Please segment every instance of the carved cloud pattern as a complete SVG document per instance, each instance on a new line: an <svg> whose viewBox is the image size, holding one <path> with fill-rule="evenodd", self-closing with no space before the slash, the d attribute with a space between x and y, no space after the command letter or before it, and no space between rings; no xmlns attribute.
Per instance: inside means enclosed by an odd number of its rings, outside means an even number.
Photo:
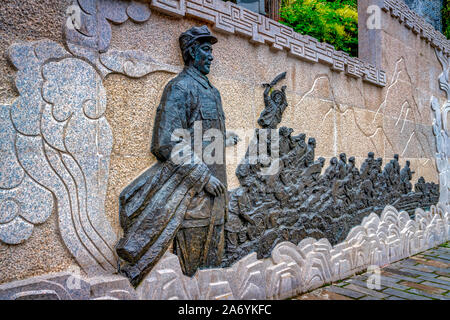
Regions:
<svg viewBox="0 0 450 320"><path fill-rule="evenodd" d="M450 85L449 81L450 63L450 57L446 57L441 51L435 50L436 55L443 69L443 71L439 77L439 82L440 88L447 94L447 100L442 107L439 105L438 100L433 96L430 104L434 114L433 125L433 131L436 141L436 165L439 173L440 191L440 201L448 206L450 203L450 184L448 183L450 180L450 167L448 161L450 154L450 141L447 124L448 119L447 115L450 110Z"/></svg>
<svg viewBox="0 0 450 320"><path fill-rule="evenodd" d="M70 52L66 51L61 45L49 40L15 43L9 48L8 57L17 70L15 84L20 95L12 105L4 105L0 110L0 158L2 165L0 176L0 241L9 244L20 244L31 236L34 225L44 223L54 211L57 215L62 240L72 255L88 275L111 273L116 269L116 255L114 249L116 236L105 216L104 210L110 158L113 140L111 129L104 115L107 105L106 92L102 82L106 75L113 72L124 74L131 77L141 77L156 71L178 72L176 67L159 63L140 51L107 51L111 37L111 27L108 22L121 23L129 18L135 22L145 22L150 16L149 4L117 0L80 0L73 3L81 8L82 21L79 31L65 24L65 39Z"/></svg>

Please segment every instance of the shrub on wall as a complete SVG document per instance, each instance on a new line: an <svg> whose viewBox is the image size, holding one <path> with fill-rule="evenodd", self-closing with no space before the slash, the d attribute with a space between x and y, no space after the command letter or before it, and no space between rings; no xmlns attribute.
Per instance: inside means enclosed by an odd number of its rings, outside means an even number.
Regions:
<svg viewBox="0 0 450 320"><path fill-rule="evenodd" d="M358 55L358 23L357 0L338 0L334 1L320 0L283 0L280 12L281 21L280 22L293 28L296 32L314 37L320 41L334 45L336 49L344 51L355 57Z"/></svg>
<svg viewBox="0 0 450 320"><path fill-rule="evenodd" d="M443 30L443 34L448 38L446 39L450 39L450 0L445 0L444 3L442 11Z"/></svg>

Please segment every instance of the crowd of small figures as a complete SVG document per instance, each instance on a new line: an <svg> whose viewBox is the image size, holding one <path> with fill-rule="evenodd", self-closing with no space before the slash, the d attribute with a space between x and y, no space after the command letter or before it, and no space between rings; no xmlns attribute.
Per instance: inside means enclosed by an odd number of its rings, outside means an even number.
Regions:
<svg viewBox="0 0 450 320"><path fill-rule="evenodd" d="M237 168L236 173L241 186L230 191L228 217L225 227L226 237L226 248L222 266L228 266L248 254L256 250L259 259L267 257L278 242L289 241L296 244L306 237L327 238L333 245L343 241L352 227L361 223L363 218L373 212L380 214L386 205L391 204L399 211L404 210L413 215L416 208L427 208L439 201L439 185L434 183L426 183L423 177L419 178L413 189L411 182L413 173L408 160L402 169L397 154L382 168L382 158L375 158L373 152L369 152L368 156L359 169L355 164L355 157L348 158L344 152L337 157L331 158L328 168L322 173L325 162L323 157L315 158L316 141L312 137L305 141L306 134L292 135L293 129L284 127L278 129L279 137L278 171L270 175L262 174L264 168L273 164L273 159L268 163L263 164L259 161L251 162L248 153ZM260 129L256 129L255 134L258 141Z"/></svg>

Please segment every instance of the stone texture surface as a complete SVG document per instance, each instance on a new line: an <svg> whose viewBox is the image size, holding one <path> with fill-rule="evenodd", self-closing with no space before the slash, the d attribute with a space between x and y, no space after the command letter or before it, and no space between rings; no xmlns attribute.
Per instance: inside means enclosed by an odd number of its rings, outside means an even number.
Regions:
<svg viewBox="0 0 450 320"><path fill-rule="evenodd" d="M434 26L435 29L442 32L442 15L441 10L443 6L444 2L443 0L405 0L405 3L415 12L421 16L429 23Z"/></svg>
<svg viewBox="0 0 450 320"><path fill-rule="evenodd" d="M450 290L450 283L442 279L439 284L430 275L431 281L422 279L410 272L398 270L404 266L398 266L395 262L433 247L448 240L450 231L449 214L433 206L430 211L417 210L415 220L411 220L405 212L397 212L394 207L387 206L380 218L374 213L364 219L361 225L353 228L345 241L332 247L326 239L317 240L310 238L305 239L297 245L287 242L280 243L274 249L270 258L257 261L255 253L250 254L228 268L199 270L192 278L183 275L177 256L167 252L136 290L132 289L126 277L114 275L86 278L73 273L66 273L61 276L49 275L0 285L0 299L171 299L205 300L236 299L285 299L346 278L367 269L368 266L384 266L395 263L382 271L381 280L382 290L375 291L349 281L343 285L325 287L325 292L308 294L304 299L342 299L371 297L371 299L388 299L392 296L409 299L436 299L439 293L441 299L449 299L442 294ZM441 262L431 260L437 256L417 256L419 260L431 264L438 262L441 269L448 270L450 261L445 259ZM371 273L355 277L358 281L367 280Z"/></svg>
<svg viewBox="0 0 450 320"><path fill-rule="evenodd" d="M413 26L419 35L406 28L395 19L404 16L404 9L397 15L395 8L397 1L384 1L391 11L382 15L388 18L381 37L382 59L376 68L356 59L345 57L313 39L295 34L291 30L244 9L217 1L173 1L153 0L150 5L118 0L98 12L84 0L83 22L93 21L88 33L97 32L101 41L88 41L75 30L60 32L66 21L65 10L73 1L49 2L45 1L20 3L10 0L0 4L0 31L3 41L0 45L0 99L2 111L0 121L8 121L9 109L17 129L11 134L11 126L2 126L1 137L2 163L8 163L8 170L1 169L0 188L6 194L12 191L6 187L27 182L20 166L14 163L17 154L38 183L33 187L47 194L38 205L47 205L37 218L32 216L13 240L17 242L27 240L18 245L0 244L0 253L9 257L0 261L0 283L53 271L62 271L74 263L72 256L80 242L69 243L61 237L61 219L68 221L73 212L81 212L77 204L69 214L64 215L69 202L93 205L91 212L75 220L74 229L81 230L93 215L107 217L96 219L85 240L104 244L101 250L90 247L99 260L93 265L105 265L111 271L115 258L108 253L121 231L118 224L117 200L121 189L155 161L150 155L149 146L154 113L164 86L182 64L177 40L180 31L205 22L213 24L219 41L214 47L215 58L210 79L221 92L229 129L253 129L263 105L261 84L287 69L288 102L291 107L286 110L285 124L316 138L324 148L315 154L328 159L343 152L356 156L358 167L369 150L375 149L385 164L397 151L417 169L413 182L423 175L427 181L438 181L432 133L433 112L430 107L430 97L435 96L440 107L448 100L436 80L444 72L435 54L433 44L448 54L448 42L441 42L439 35L431 34L431 44L426 41L429 31L418 22ZM43 99L35 94L20 79L43 83L38 71L46 64L73 67L72 81L78 81L78 88L91 84L99 89L99 95L83 104L70 121L77 123L78 129L70 132L79 145L71 145L70 152L88 174L88 192L86 196L80 178L82 174L65 150L60 120L64 120L71 112L65 104L52 113L55 94ZM289 294L298 283L295 277L281 265L270 268L272 288L284 287L282 296ZM206 289L211 297L223 295L237 297L256 291L253 286L238 290L220 278L213 287ZM8 200L1 206L8 209L0 214L2 226L22 216L14 203ZM234 163L229 160L228 177L230 188L237 186ZM86 148L94 142L88 132L99 132L101 149ZM18 136L19 152L11 152L13 134ZM69 89L70 101L76 102L80 96ZM41 148L37 134L44 134L46 146ZM41 132L33 124L41 118L44 125ZM29 60L29 68L24 69L16 63ZM62 61L48 63L50 57L65 57ZM89 126L91 117L98 118L95 126ZM42 105L42 117L34 106ZM92 70L88 71L87 62L76 57L90 61ZM63 44L63 39L68 40L66 53ZM243 157L237 153L235 164ZM387 85L382 89L374 84ZM6 61L8 50L11 61Z"/></svg>
<svg viewBox="0 0 450 320"><path fill-rule="evenodd" d="M418 34L433 45L438 47L446 53L446 55L450 54L450 45L447 40L447 39L422 17L418 14L412 11L408 6L403 0L384 0L383 9L388 12L394 17L404 24L406 28L411 29L414 33Z"/></svg>
<svg viewBox="0 0 450 320"><path fill-rule="evenodd" d="M149 7L133 2L102 2L98 9L89 2L83 2L82 25L101 37L98 41L90 42L80 32L63 23L66 33L65 39L71 51L95 64L98 69L80 59L75 58L58 43L48 40L26 43L15 43L8 48L10 62L17 68L16 87L20 95L13 103L2 107L2 120L4 124L2 132L2 147L6 152L2 156L2 168L0 240L9 245L22 243L32 235L34 224L43 224L54 211L58 216L59 232L64 244L85 272L91 275L114 271L116 266L116 256L113 249L117 236L104 216L104 202L106 194L112 138L111 130L104 116L106 108L106 96L101 77L113 71L133 77L140 77L156 71L177 72L173 66L160 64L141 51L112 51L104 56L100 64L99 54L108 48L110 36L110 26L106 19L117 23L124 22L129 16L133 21L144 22L150 15ZM83 47L81 51L77 50L81 40Z"/></svg>
<svg viewBox="0 0 450 320"><path fill-rule="evenodd" d="M0 35L2 40L0 44L0 83L0 100L4 103L11 103L17 95L17 91L14 84L15 72L13 65L7 62L7 57L6 53L9 46L18 41L33 41L45 38L62 43L62 25L65 21L65 12L67 7L71 4L72 0L64 0L55 2L51 0L33 0L24 2L16 0L1 1L0 10Z"/></svg>
<svg viewBox="0 0 450 320"><path fill-rule="evenodd" d="M2 232L11 236L6 238L2 237L2 241L11 244L23 241L32 234L26 231L34 224L43 223L53 211L58 214L60 234L66 246L87 273L91 273L97 270L113 270L115 258L111 248L115 242L115 235L104 220L104 201L112 136L103 115L106 105L106 97L100 78L89 64L73 58L57 43L45 39L31 44L21 43L12 45L9 50L10 60L18 70L16 86L21 96L8 108L3 109L9 111L11 122L16 132L8 132L15 140L14 145L8 144L15 156L9 160L19 163L24 172L24 178L18 186L8 185L0 191L6 203L15 203L19 208L18 215L29 223L16 224L19 219L2 224ZM7 171L8 162L3 162L3 170ZM13 210L14 206L6 205L7 210ZM61 59L57 62L53 62L49 59Z"/></svg>

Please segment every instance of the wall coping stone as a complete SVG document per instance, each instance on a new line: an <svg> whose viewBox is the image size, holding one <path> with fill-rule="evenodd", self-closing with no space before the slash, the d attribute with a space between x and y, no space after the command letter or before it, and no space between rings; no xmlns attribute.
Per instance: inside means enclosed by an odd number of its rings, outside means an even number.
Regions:
<svg viewBox="0 0 450 320"><path fill-rule="evenodd" d="M409 29L414 33L418 35L432 46L443 52L446 57L450 56L450 42L442 33L437 30L421 16L410 9L406 3L402 0L384 0L382 10L389 13L395 19L396 19L408 29Z"/></svg>
<svg viewBox="0 0 450 320"><path fill-rule="evenodd" d="M343 72L350 77L360 78L369 83L379 86L384 87L387 81L385 72L373 65L342 51L338 51L330 44L321 42L310 36L297 33L291 28L264 16L248 10L233 3L220 0L151 0L151 8L177 18L190 17L212 24L215 31L230 34L238 34L248 38L251 43L266 44L271 45L272 50L286 50L288 54L298 59L314 63L322 63L330 66L333 71Z"/></svg>

